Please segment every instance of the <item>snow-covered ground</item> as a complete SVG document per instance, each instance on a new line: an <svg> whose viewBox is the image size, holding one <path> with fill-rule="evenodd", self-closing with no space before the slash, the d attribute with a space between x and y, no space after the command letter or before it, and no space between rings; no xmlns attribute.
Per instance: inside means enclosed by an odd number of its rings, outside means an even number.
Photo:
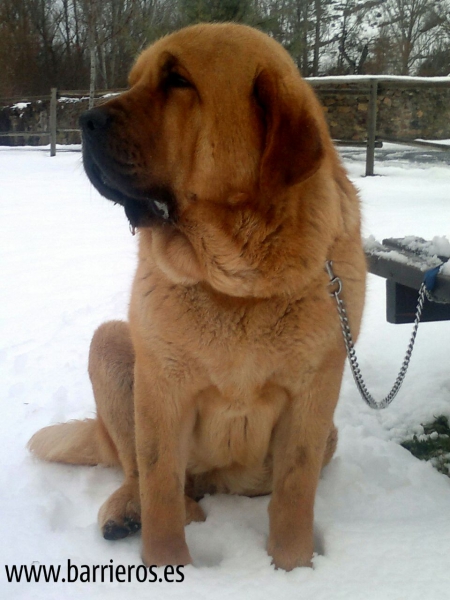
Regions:
<svg viewBox="0 0 450 600"><path fill-rule="evenodd" d="M439 600L448 597L450 586L450 480L411 455L397 443L421 428L420 424L440 414L450 416L450 322L423 324L419 329L417 344L403 388L391 407L380 413L368 409L360 399L350 374L346 373L336 419L341 434L337 454L323 474L316 499L316 555L313 569L297 569L289 573L274 570L265 550L268 529L267 498L207 497L202 502L208 520L187 526L187 537L195 565L184 569L184 582L128 583L8 583L4 565L62 565L64 578L68 559L81 570L82 565L139 565L140 535L118 542L104 541L97 528L96 515L100 505L122 480L119 472L98 467L86 468L41 463L27 454L26 441L39 428L48 424L93 415L93 399L86 371L88 344L95 327L106 319L125 318L137 247L122 210L101 198L87 182L78 152L60 151L54 159L43 149L0 148L0 319L1 416L0 421L0 598L102 598L214 599L391 600ZM364 178L364 156L360 150L342 150L351 177L361 191L365 234L378 238L416 235L429 239L450 234L450 168L444 162L424 165L400 157L375 163L378 177ZM356 348L370 391L378 398L386 394L396 376L409 340L410 325L394 326L384 322L384 280L370 276L363 331Z"/></svg>

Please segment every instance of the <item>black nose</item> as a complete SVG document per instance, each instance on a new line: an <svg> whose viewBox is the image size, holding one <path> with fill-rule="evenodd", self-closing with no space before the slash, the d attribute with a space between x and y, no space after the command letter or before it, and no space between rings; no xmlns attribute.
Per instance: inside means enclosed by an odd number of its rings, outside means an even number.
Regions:
<svg viewBox="0 0 450 600"><path fill-rule="evenodd" d="M92 135L103 133L107 130L112 120L110 114L103 108L99 107L83 112L79 119L79 124L85 134Z"/></svg>

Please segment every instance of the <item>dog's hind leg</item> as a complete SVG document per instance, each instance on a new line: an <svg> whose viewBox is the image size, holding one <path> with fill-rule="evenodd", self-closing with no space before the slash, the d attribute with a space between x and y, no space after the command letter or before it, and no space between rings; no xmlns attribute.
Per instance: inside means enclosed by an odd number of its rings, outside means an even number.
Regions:
<svg viewBox="0 0 450 600"><path fill-rule="evenodd" d="M39 431L30 439L29 446L30 450L41 459L72 464L121 466L125 476L123 485L107 499L100 509L98 519L100 528L106 539L120 539L138 530L140 526L139 480L135 446L133 389L134 385L134 352L127 322L111 321L101 325L94 334L90 347L89 360L89 372L97 408L97 418L52 425ZM201 506L186 497L186 522L205 519Z"/></svg>
<svg viewBox="0 0 450 600"><path fill-rule="evenodd" d="M92 465L122 466L125 476L124 484L104 503L99 512L99 523L104 536L109 539L119 539L140 528L139 488L134 439L133 384L134 353L127 323L119 321L113 321L101 325L94 334L90 347L89 362L89 371L97 407L97 418L52 425L37 432L31 439L28 445L30 450L41 459L71 464Z"/></svg>
<svg viewBox="0 0 450 600"><path fill-rule="evenodd" d="M111 321L100 326L94 334L91 344L89 358L89 372L97 408L97 416L103 436L103 442L113 446L124 472L125 479L121 487L109 497L100 509L98 517L99 525L104 537L113 540L122 538L138 530L140 526L139 482L135 448L133 392L134 378L134 354L128 324L121 321Z"/></svg>
<svg viewBox="0 0 450 600"><path fill-rule="evenodd" d="M128 324L120 321L114 321L103 324L95 333L91 343L89 361L89 371L97 407L98 419L105 443L109 440L115 450L125 475L125 480L121 487L109 497L100 509L98 518L100 527L105 538L113 540L122 538L138 530L140 526L139 478L136 455L134 416L134 354ZM205 519L201 506L186 497L186 522Z"/></svg>
<svg viewBox="0 0 450 600"><path fill-rule="evenodd" d="M97 419L77 420L45 427L32 436L28 444L30 451L41 459L53 462L60 462L69 464L90 465L102 464L106 466L124 465L120 451L122 447L122 437L128 437L124 446L132 446L133 432L132 396L134 356L127 325L121 321L103 324L95 333L91 344L89 360L89 370L97 406ZM120 424L119 432L116 424Z"/></svg>
<svg viewBox="0 0 450 600"><path fill-rule="evenodd" d="M134 408L133 388L134 384L134 354L128 324L118 321L113 321L104 324L95 332L91 345L89 361L89 371L97 407L98 420L102 425L105 440L110 439L116 451L125 476L123 485L108 498L99 511L98 521L104 537L112 540L122 538L140 529L140 513L139 480L135 443ZM186 497L186 522L204 520L205 517L201 508L196 502Z"/></svg>

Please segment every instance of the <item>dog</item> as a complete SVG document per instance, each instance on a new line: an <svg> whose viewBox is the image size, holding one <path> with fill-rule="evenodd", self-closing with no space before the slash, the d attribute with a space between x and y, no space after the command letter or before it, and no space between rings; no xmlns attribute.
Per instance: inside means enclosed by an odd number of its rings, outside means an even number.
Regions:
<svg viewBox="0 0 450 600"><path fill-rule="evenodd" d="M88 366L97 408L97 418L52 425L37 432L29 442L30 451L42 459L72 464L121 465L125 482L99 509L99 524L105 539L120 539L142 528L142 560L147 565L185 565L192 562L183 531L186 523L206 519L198 499L213 492L257 496L271 493L267 550L275 567L287 570L312 564L314 499L321 469L332 458L338 437L332 418L338 399L346 354L338 315L324 264L331 259L342 284L354 339L358 336L364 301L366 265L361 241L359 199L333 146L319 102L285 50L271 38L250 27L234 24L201 24L182 29L155 42L138 57L129 77L130 89L81 115L84 169L94 186L108 199L122 205L139 242L138 265L132 289L128 323L117 321L102 324L92 338Z"/></svg>

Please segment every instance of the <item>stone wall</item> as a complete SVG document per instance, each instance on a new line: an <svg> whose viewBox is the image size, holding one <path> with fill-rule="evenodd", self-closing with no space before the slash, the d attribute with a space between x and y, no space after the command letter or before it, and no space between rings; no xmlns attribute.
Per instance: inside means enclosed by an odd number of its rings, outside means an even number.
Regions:
<svg viewBox="0 0 450 600"><path fill-rule="evenodd" d="M377 135L381 138L392 138L406 140L418 138L429 139L450 139L450 87L398 87L398 81L395 88L387 82L379 83L378 94L378 118ZM314 88L324 107L333 139L361 141L366 140L370 82L362 80L357 82L335 84L324 79L323 82L315 79ZM40 145L49 143L49 136L42 134L48 130L50 100L21 103L12 106L0 108L0 145ZM57 105L57 128L62 129L76 129L78 125L78 117L88 106L88 99L59 98ZM59 132L57 138L58 144L80 143L80 133ZM24 132L24 136L13 138L2 137L1 132Z"/></svg>
<svg viewBox="0 0 450 600"><path fill-rule="evenodd" d="M377 103L377 135L381 138L392 138L404 140L412 140L418 138L434 140L443 139L450 139L450 85L446 87L389 87L388 83L379 84ZM318 84L315 82L314 88L324 107L333 139L361 141L367 138L367 121L369 98L369 85L365 90L361 83L341 85L332 90L329 83Z"/></svg>

